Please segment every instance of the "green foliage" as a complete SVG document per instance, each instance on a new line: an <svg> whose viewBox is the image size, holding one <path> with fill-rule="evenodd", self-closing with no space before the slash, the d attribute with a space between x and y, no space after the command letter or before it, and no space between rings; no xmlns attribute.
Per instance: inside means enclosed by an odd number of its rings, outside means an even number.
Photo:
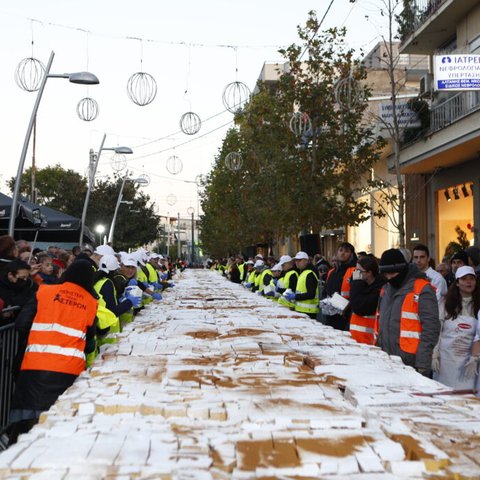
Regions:
<svg viewBox="0 0 480 480"><path fill-rule="evenodd" d="M114 248L118 251L145 244L156 239L160 219L154 212L149 196L138 190L132 182L126 182L123 192L122 200L133 201L131 205L121 203L118 214L115 227ZM87 189L87 179L73 170L65 170L59 165L36 170L37 203L63 212L76 217L81 217ZM92 231L96 225L101 224L110 227L123 178L117 177L112 180L97 180L91 192L87 213L86 224ZM25 171L22 177L20 194L30 196L31 189L31 168ZM13 193L16 179L12 178L6 183Z"/></svg>
<svg viewBox="0 0 480 480"><path fill-rule="evenodd" d="M40 204L63 212L73 216L80 217L82 213L83 202L78 200L86 197L87 181L83 176L71 169L65 170L58 164L52 166L48 166L42 169L36 169L35 183L37 194L36 201ZM31 199L31 176L32 168L27 168L22 176L20 188L20 194L25 196ZM6 183L12 193L15 185L15 178L13 177Z"/></svg>
<svg viewBox="0 0 480 480"><path fill-rule="evenodd" d="M407 144L411 142L416 140L420 135L424 134L429 131L430 125L430 108L428 103L424 100L418 97L409 100L407 104L409 109L416 113L420 121L420 126L416 127L405 128L403 135L402 144Z"/></svg>
<svg viewBox="0 0 480 480"><path fill-rule="evenodd" d="M457 234L457 242L452 241L447 245L444 256L450 257L456 253L465 249L471 245L468 239L465 231L458 225L455 227L455 231Z"/></svg>
<svg viewBox="0 0 480 480"><path fill-rule="evenodd" d="M334 29L317 33L319 22L311 11L306 26L297 28L302 45L294 44L280 52L289 63L290 71L282 75L274 88L259 83L256 94L236 118L236 128L228 131L206 183L202 199L202 237L205 249L211 254L222 256L229 252L237 252L247 245L269 243L280 236L295 234L302 230L312 231L358 224L369 217L368 204L356 201L362 175L368 172L378 157L378 150L382 143L362 120L370 92L360 81L366 79L366 71L361 62L353 58L353 51L345 48L345 31ZM348 109L340 110L333 91L338 81L351 76L359 100ZM312 121L313 133L307 138L299 138L290 131L289 123L295 107L301 112L307 113ZM239 171L231 172L225 166L225 156L234 150L242 153L243 165ZM309 54L304 58L300 57L304 50Z"/></svg>
<svg viewBox="0 0 480 480"><path fill-rule="evenodd" d="M416 14L416 7L415 0L403 0L403 10L399 15L395 15L395 19L398 25L398 36L402 42L404 40L414 31L415 26Z"/></svg>

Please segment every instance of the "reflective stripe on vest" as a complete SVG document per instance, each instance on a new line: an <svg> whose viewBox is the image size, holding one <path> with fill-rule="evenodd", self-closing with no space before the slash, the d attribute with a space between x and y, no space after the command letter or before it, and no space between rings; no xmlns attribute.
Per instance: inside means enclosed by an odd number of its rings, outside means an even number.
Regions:
<svg viewBox="0 0 480 480"><path fill-rule="evenodd" d="M376 315L362 316L352 313L350 321L350 332L352 337L359 343L363 343L371 345L375 344L375 329Z"/></svg>
<svg viewBox="0 0 480 480"><path fill-rule="evenodd" d="M352 275L356 268L357 267L349 267L345 272L345 273L343 277L341 286L340 295L346 299L349 299L350 295L350 284ZM331 274L336 269L332 268L327 274L327 283Z"/></svg>
<svg viewBox="0 0 480 480"><path fill-rule="evenodd" d="M315 314L319 312L319 297L318 284L317 286L314 298L300 301L295 301L295 311L303 313L308 313ZM313 270L303 270L300 274L298 280L295 294L302 294L307 293L306 281L308 274L313 274L318 283L318 278L316 274Z"/></svg>
<svg viewBox="0 0 480 480"><path fill-rule="evenodd" d="M81 287L70 282L56 285L41 285L37 293L37 312L33 320L27 343L25 354L21 366L21 370L33 370L52 371L75 375L79 375L85 368L85 357L84 353L87 329L93 325L97 308L97 300L89 293Z"/></svg>
<svg viewBox="0 0 480 480"><path fill-rule="evenodd" d="M416 354L420 341L420 335L422 331L422 327L418 313L418 302L419 296L425 286L430 285L430 282L423 279L418 279L414 281L413 290L406 295L402 305L400 320L400 333L399 346L402 351L412 354Z"/></svg>
<svg viewBox="0 0 480 480"><path fill-rule="evenodd" d="M50 323L52 324L44 323L34 323L31 327L31 331L55 332L64 334L72 337L76 337L85 340L86 338L86 333L80 330L72 328L56 323Z"/></svg>

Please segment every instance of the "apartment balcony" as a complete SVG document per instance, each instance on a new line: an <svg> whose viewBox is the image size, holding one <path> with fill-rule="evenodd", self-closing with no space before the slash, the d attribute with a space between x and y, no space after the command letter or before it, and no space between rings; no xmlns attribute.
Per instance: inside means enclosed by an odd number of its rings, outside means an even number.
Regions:
<svg viewBox="0 0 480 480"><path fill-rule="evenodd" d="M432 107L430 120L431 124L428 132L420 139L403 147L400 154L400 161L402 173L430 173L439 168L448 168L479 157L480 153L480 92L461 92ZM393 158L389 157L389 168L393 168Z"/></svg>
<svg viewBox="0 0 480 480"><path fill-rule="evenodd" d="M410 10L408 11L404 9L401 15L402 21L401 29L402 41L399 49L400 53L419 54L425 54L432 55L437 49L441 48L456 35L457 26L460 22L473 8L478 6L478 0L412 0Z"/></svg>

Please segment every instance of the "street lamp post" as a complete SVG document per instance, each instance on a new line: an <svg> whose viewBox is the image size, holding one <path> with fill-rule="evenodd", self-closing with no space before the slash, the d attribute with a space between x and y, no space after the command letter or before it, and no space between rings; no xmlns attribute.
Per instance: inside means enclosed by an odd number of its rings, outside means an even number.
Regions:
<svg viewBox="0 0 480 480"><path fill-rule="evenodd" d="M104 147L104 143L106 138L106 134L104 134L97 154L96 158L91 158L87 192L86 195L83 207L81 222L80 236L79 243L82 244L85 227L86 217L90 195L93 187L94 183L95 176L99 161L102 151L107 150L111 150L118 154L132 154L133 152L131 148L127 147L109 147L111 148ZM93 152L90 153L93 155Z"/></svg>
<svg viewBox="0 0 480 480"><path fill-rule="evenodd" d="M134 202L128 201L122 201L123 195L123 191L126 181L129 180L139 185L140 186L145 185L149 182L145 178L141 177L135 178L136 179L128 178L131 172L127 172L123 179L119 193L115 209L114 214L111 225L108 238L108 242L113 242L115 226L119 208L121 203L131 204Z"/></svg>
<svg viewBox="0 0 480 480"><path fill-rule="evenodd" d="M191 260L192 268L194 263L195 257L194 234L194 213L195 211L193 207L189 207L187 211L187 212L191 214Z"/></svg>
<svg viewBox="0 0 480 480"><path fill-rule="evenodd" d="M42 81L40 85L26 134L19 162L15 184L12 201L8 233L13 239L14 235L16 213L21 183L21 178L23 171L28 147L39 106L48 78L68 78L71 83L84 84L88 85L99 84L98 78L90 72L77 72L69 74L49 74L50 70L55 54L53 50L49 58Z"/></svg>

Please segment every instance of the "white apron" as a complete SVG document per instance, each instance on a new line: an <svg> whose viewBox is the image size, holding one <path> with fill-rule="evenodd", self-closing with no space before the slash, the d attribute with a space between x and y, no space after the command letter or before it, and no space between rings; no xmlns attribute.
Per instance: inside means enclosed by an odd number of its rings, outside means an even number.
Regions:
<svg viewBox="0 0 480 480"><path fill-rule="evenodd" d="M477 322L476 317L465 315L460 315L455 319L445 319L439 341L440 370L433 378L455 390L475 389L476 378L464 378L464 367L471 355L473 342L476 330Z"/></svg>

